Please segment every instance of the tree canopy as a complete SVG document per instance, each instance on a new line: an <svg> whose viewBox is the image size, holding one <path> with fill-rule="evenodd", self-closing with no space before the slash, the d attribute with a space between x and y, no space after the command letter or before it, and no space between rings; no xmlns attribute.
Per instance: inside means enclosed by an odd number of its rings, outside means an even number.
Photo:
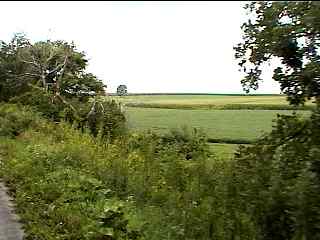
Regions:
<svg viewBox="0 0 320 240"><path fill-rule="evenodd" d="M46 91L51 91L58 95L63 95L67 97L89 95L95 94L99 92L103 92L105 86L102 81L92 74L86 72L88 61L84 53L77 50L75 44L60 40L54 41L39 41L32 44L30 40L23 34L18 33L14 35L13 39L8 43L0 41L0 84L1 100L7 100L12 97L22 94L34 87L38 87L42 88Z"/></svg>
<svg viewBox="0 0 320 240"><path fill-rule="evenodd" d="M60 40L53 41L49 40L32 43L24 34L18 33L7 43L0 40L0 101L4 101L9 102L32 106L44 116L57 122L64 119L70 122L77 122L78 128L82 128L89 123L91 131L96 131L103 125L102 121L109 122L111 118L104 119L108 111L111 110L111 105L100 107L106 104L104 99L97 96L104 95L104 83L93 74L86 71L88 63L85 53L78 51L75 44ZM117 113L122 116L119 108L112 105L112 111ZM124 119L116 121L123 123Z"/></svg>
<svg viewBox="0 0 320 240"><path fill-rule="evenodd" d="M119 85L117 88L117 95L122 96L126 95L127 93L127 86L125 85Z"/></svg>
<svg viewBox="0 0 320 240"><path fill-rule="evenodd" d="M235 47L236 52L235 57L239 60L239 64L245 76L241 82L245 91L249 92L250 89L257 89L261 80L262 65L273 58L280 58L282 65L274 69L273 79L279 82L282 92L286 94L290 103L296 105L303 104L306 100L314 97L317 99L320 94L320 53L319 49L320 43L320 3L315 1L290 2L286 1L279 2L265 1L259 2L251 2L246 4L245 8L248 12L249 19L242 25L243 37L243 41Z"/></svg>
<svg viewBox="0 0 320 240"><path fill-rule="evenodd" d="M316 2L266 2L251 2L245 6L250 16L242 26L243 34L243 41L235 48L236 52L235 56L239 59L239 64L245 73L245 77L242 81L244 90L257 89L261 80L262 65L273 58L280 58L281 64L274 69L273 79L279 82L281 89L287 96L290 103L296 105L303 104L306 100L316 98L317 108L311 114L309 118L301 118L296 114L278 116L272 132L266 135L251 146L239 148L234 159L234 170L233 179L230 189L238 199L235 204L244 214L251 213L250 218L257 234L253 239L274 240L287 239L319 239L320 191L319 151L320 147L319 136L320 108L320 54L319 50L320 38L320 4ZM235 225L236 231L241 231L242 225L249 226L246 221L244 225L242 219L234 216L239 223Z"/></svg>

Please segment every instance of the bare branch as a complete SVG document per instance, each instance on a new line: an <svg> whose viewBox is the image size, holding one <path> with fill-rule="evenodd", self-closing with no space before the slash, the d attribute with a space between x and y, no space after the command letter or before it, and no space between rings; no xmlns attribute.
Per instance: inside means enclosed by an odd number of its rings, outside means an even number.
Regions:
<svg viewBox="0 0 320 240"><path fill-rule="evenodd" d="M50 53L49 57L47 58L46 62L48 62L54 57L53 50L51 50Z"/></svg>
<svg viewBox="0 0 320 240"><path fill-rule="evenodd" d="M43 91L43 88L42 88L30 83L28 83L28 87L29 86L36 89Z"/></svg>
<svg viewBox="0 0 320 240"><path fill-rule="evenodd" d="M102 112L105 113L105 110L102 103L101 102L99 103L102 109Z"/></svg>
<svg viewBox="0 0 320 240"><path fill-rule="evenodd" d="M39 77L42 75L40 74L27 73L23 73L23 74L18 75L20 76L24 76L24 75L28 76L32 76Z"/></svg>
<svg viewBox="0 0 320 240"><path fill-rule="evenodd" d="M65 70L68 57L68 55L66 55L64 60L63 67L60 73L60 76L59 76L61 79Z"/></svg>
<svg viewBox="0 0 320 240"><path fill-rule="evenodd" d="M68 102L60 95L56 95L56 97L60 99L64 104L68 106L73 110L75 114L77 119L80 119L77 111L72 104Z"/></svg>
<svg viewBox="0 0 320 240"><path fill-rule="evenodd" d="M59 78L57 80L56 78L55 89L55 95L60 95L60 81L62 80L63 74L64 73L67 61L68 55L66 55L64 61L63 66L62 64L62 69L61 69Z"/></svg>
<svg viewBox="0 0 320 240"><path fill-rule="evenodd" d="M22 60L22 62L26 63L31 64L39 68L41 68L41 66L35 62L25 61L27 60Z"/></svg>
<svg viewBox="0 0 320 240"><path fill-rule="evenodd" d="M89 112L90 113L88 113L86 118L90 118L88 117L93 114L93 113L95 109L96 101L95 98L92 106Z"/></svg>
<svg viewBox="0 0 320 240"><path fill-rule="evenodd" d="M51 70L48 74L50 74L56 72L59 68L64 67L65 63L61 63L63 64L59 64L55 69Z"/></svg>

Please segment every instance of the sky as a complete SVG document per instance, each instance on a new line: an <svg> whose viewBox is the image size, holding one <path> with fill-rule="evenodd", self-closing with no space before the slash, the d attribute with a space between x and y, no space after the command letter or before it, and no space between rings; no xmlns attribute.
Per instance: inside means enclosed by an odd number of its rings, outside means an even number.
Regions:
<svg viewBox="0 0 320 240"><path fill-rule="evenodd" d="M1 24L0 33L0 40L9 41L15 32L24 32L33 42L45 39L74 41L78 49L85 52L89 60L88 72L92 72L107 85L107 92L115 92L118 85L123 84L127 85L128 93L244 93L240 83L243 76L234 57L233 47L241 41L241 31L240 27L246 16L242 7L245 3L237 1L218 2L198 1L176 1L161 2L153 1L108 2L98 1L63 1L59 2L51 1L46 2L36 1L21 2L17 1L0 1L1 12L0 19ZM279 86L272 78L272 70L270 67L262 76L264 80L258 91L251 93L279 93Z"/></svg>

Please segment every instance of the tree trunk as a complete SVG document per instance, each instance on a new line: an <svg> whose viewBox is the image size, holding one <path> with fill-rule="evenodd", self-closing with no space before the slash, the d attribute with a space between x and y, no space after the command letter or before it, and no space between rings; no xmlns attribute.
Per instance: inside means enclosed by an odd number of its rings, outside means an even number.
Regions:
<svg viewBox="0 0 320 240"><path fill-rule="evenodd" d="M320 96L315 96L315 102L318 108L319 106L320 108Z"/></svg>
<svg viewBox="0 0 320 240"><path fill-rule="evenodd" d="M42 72L41 75L41 79L43 86L44 89L47 93L48 89L48 86L47 86L45 74Z"/></svg>

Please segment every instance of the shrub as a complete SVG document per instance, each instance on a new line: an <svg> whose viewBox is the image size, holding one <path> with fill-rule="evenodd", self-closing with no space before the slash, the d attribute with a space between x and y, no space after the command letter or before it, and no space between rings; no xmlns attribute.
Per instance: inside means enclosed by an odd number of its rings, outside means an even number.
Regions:
<svg viewBox="0 0 320 240"><path fill-rule="evenodd" d="M126 123L126 119L120 104L113 100L111 101L99 98L95 98L88 102L80 102L75 99L70 103L75 107L76 111L76 116L74 111L68 107L65 108L64 112L64 119L68 122L75 125L77 129L85 132L87 128L91 134L95 137L99 137L103 142L109 141L111 142L118 138L125 137L127 132Z"/></svg>
<svg viewBox="0 0 320 240"><path fill-rule="evenodd" d="M20 135L23 132L27 129L33 126L37 125L38 121L39 123L39 118L38 114L33 111L30 107L18 107L17 105L11 104L4 104L0 106L0 136L7 136L12 137Z"/></svg>
<svg viewBox="0 0 320 240"><path fill-rule="evenodd" d="M250 211L252 220L258 232L262 239L319 239L320 213L320 186L319 182L320 176L319 165L320 133L319 129L320 115L319 109L314 111L310 119L300 119L297 115L287 116L278 116L274 128L270 134L266 136L250 147L244 147L240 149L235 158L234 181L230 187L235 193L239 195L238 199L235 203L238 212L245 212Z"/></svg>
<svg viewBox="0 0 320 240"><path fill-rule="evenodd" d="M95 137L85 131L78 131L68 124L61 122L57 124L39 119L30 123L22 123L19 132L25 132L18 138L12 139L6 138L0 143L1 155L0 175L10 187L18 205L18 209L26 227L27 239L201 239L318 239L320 207L319 190L320 169L319 165L320 111L314 111L310 119L301 119L297 116L279 116L271 133L259 139L249 147L240 147L234 159L229 161L218 159L208 153L207 139L201 131L186 129L172 130L168 135L160 136L151 132L130 134L125 138L116 138L112 141L99 141L99 134ZM33 114L28 107L19 107L15 105L5 105L0 107L0 118L28 119ZM107 109L107 104L102 106Z"/></svg>
<svg viewBox="0 0 320 240"><path fill-rule="evenodd" d="M111 101L106 101L102 102L102 104L104 111L101 122L101 126L100 135L103 140L108 140L112 141L117 138L122 137L124 137L127 132L126 123L126 119L124 114L122 111L120 103L118 103L113 100Z"/></svg>
<svg viewBox="0 0 320 240"><path fill-rule="evenodd" d="M69 125L48 123L47 128L39 128L39 131L27 130L22 138L16 139L13 144L6 141L0 144L2 150L4 150L0 174L6 183L10 186L12 193L15 197L18 208L18 212L22 219L26 229L26 239L121 239L125 236L129 239L139 239L141 236L140 232L129 224L127 213L130 203L124 202L116 197L115 193L118 189L112 185L112 182L106 182L110 180L99 173L109 172L109 165L112 169L114 164L108 164L104 158L106 154L114 161L111 150L95 144L91 136L75 130ZM115 208L113 212L113 206L123 203L124 209ZM54 130L49 134L50 129ZM120 221L124 224L119 225Z"/></svg>
<svg viewBox="0 0 320 240"><path fill-rule="evenodd" d="M156 147L156 151L162 151L162 150L166 151L169 149L174 149L186 159L186 160L195 159L198 157L209 157L209 147L207 143L207 138L204 133L200 130L195 128L191 130L186 127L184 127L180 129L172 129L169 134L165 134L161 139L157 148Z"/></svg>
<svg viewBox="0 0 320 240"><path fill-rule="evenodd" d="M41 113L41 115L53 121L60 121L62 116L61 115L61 111L65 108L64 104L59 101L53 101L52 97L49 93L45 93L43 90L39 89L33 89L33 90L26 93L17 97L11 98L10 101L12 103L31 106L32 107L37 111Z"/></svg>

